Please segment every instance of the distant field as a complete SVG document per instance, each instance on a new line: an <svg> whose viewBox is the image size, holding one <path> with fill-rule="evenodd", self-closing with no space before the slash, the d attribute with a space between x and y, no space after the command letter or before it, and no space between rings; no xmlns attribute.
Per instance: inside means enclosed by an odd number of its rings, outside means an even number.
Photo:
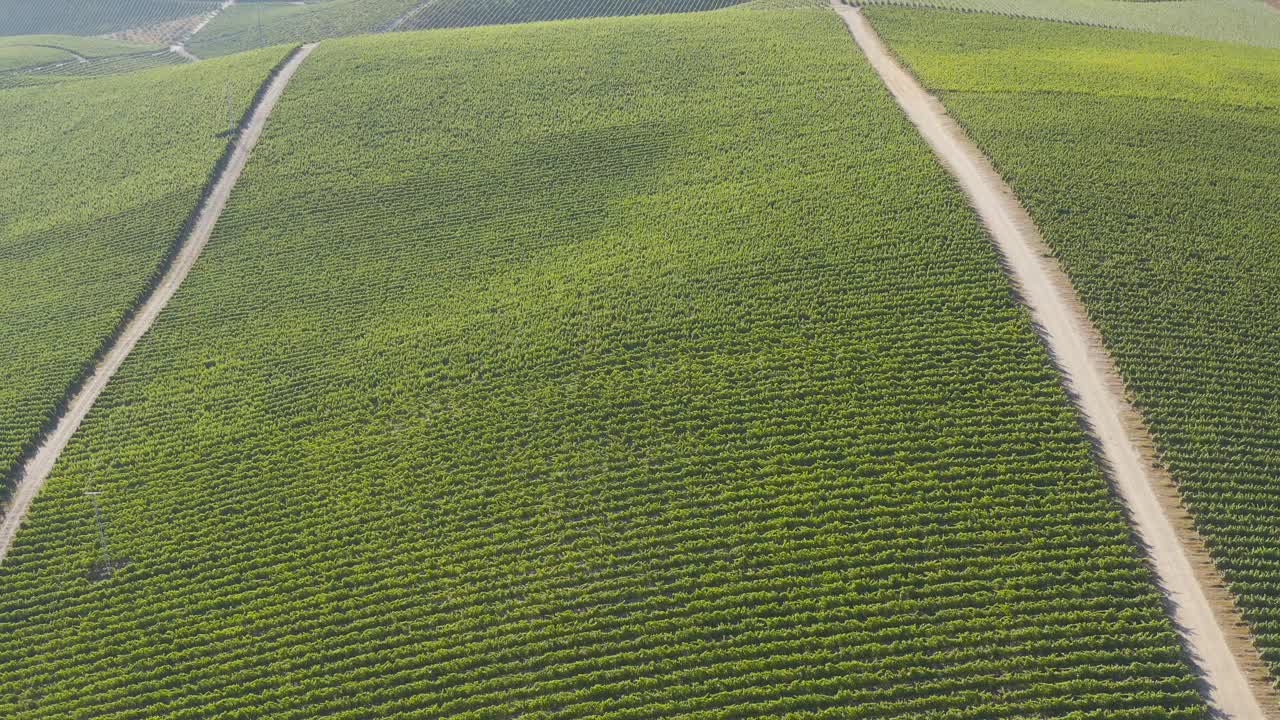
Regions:
<svg viewBox="0 0 1280 720"><path fill-rule="evenodd" d="M3 83L3 72L77 60L77 55L87 58L138 52L149 49L142 46L104 39L57 35L29 35L25 36L0 37L0 87Z"/></svg>
<svg viewBox="0 0 1280 720"><path fill-rule="evenodd" d="M1239 598L1269 662L1280 672L1280 459L1280 207L1280 51L958 13L873 9L870 16L892 45L990 155L1022 199L1064 263L1154 431L1159 450Z"/></svg>
<svg viewBox="0 0 1280 720"><path fill-rule="evenodd" d="M1010 16L1061 20L1153 32L1243 43L1267 47L1280 47L1280 10L1267 6L1266 0L1171 0L1149 1L1115 0L860 0L863 5L892 5L973 10Z"/></svg>
<svg viewBox="0 0 1280 720"><path fill-rule="evenodd" d="M219 3L214 0L0 0L0 36L51 33L75 35L97 35L204 13L217 7Z"/></svg>
<svg viewBox="0 0 1280 720"><path fill-rule="evenodd" d="M13 47L47 46L57 48L91 58L102 57L159 49L157 46L126 42L100 37L85 37L70 35L43 34L39 35L7 36L0 37L0 48Z"/></svg>
<svg viewBox="0 0 1280 720"><path fill-rule="evenodd" d="M87 62L64 61L54 66L44 66L40 68L0 72L0 90L19 87L46 86L71 81L98 78L109 75L118 75L165 66L186 64L187 60L176 54L163 50L94 59Z"/></svg>
<svg viewBox="0 0 1280 720"><path fill-rule="evenodd" d="M303 5L287 2L241 2L221 13L189 43L190 50L202 58L238 52L247 49L326 38L383 31L401 15L414 7L422 0L314 0Z"/></svg>
<svg viewBox="0 0 1280 720"><path fill-rule="evenodd" d="M27 35L23 36L0 37L0 89L21 86L46 84L74 77L96 76L181 61L177 56L165 57L169 53L159 54L160 48L102 38L59 35Z"/></svg>
<svg viewBox="0 0 1280 720"><path fill-rule="evenodd" d="M66 61L74 61L76 57L67 51L55 48L25 45L0 45L0 72L23 68L46 65Z"/></svg>
<svg viewBox="0 0 1280 720"><path fill-rule="evenodd" d="M520 23L561 19L687 12L715 9L739 4L743 0L533 0L529 2L509 0L318 0L304 4L264 1L239 3L223 12L189 43L190 49L200 57L210 57L258 47L390 30L406 30Z"/></svg>
<svg viewBox="0 0 1280 720"><path fill-rule="evenodd" d="M444 28L516 23L577 18L673 13L712 10L738 4L744 0L433 0L420 3L420 10L405 20L400 29Z"/></svg>
<svg viewBox="0 0 1280 720"><path fill-rule="evenodd" d="M0 472L7 472L61 402L64 393L145 286L196 203L204 181L227 141L215 135L227 127L225 89L228 83L236 107L243 110L281 51L192 67L77 83L73 86L10 89L0 96L0 178L0 278L0 369Z"/></svg>
<svg viewBox="0 0 1280 720"><path fill-rule="evenodd" d="M0 574L0 715L13 718L701 717L1204 718L1171 626L1060 386L972 213L828 10L593 20L325 41L302 68L277 109L205 256L74 439ZM116 574L105 579L87 488L100 496Z"/></svg>

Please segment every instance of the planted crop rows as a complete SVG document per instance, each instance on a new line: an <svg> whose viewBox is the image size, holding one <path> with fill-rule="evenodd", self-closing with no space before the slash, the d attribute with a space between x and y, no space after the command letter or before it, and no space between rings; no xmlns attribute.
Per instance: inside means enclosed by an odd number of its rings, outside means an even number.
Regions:
<svg viewBox="0 0 1280 720"><path fill-rule="evenodd" d="M0 35L22 35L42 33L59 33L73 35L95 35L202 14L218 7L218 0L64 0L58 1L0 0Z"/></svg>
<svg viewBox="0 0 1280 720"><path fill-rule="evenodd" d="M323 43L293 79L196 270L111 384L62 459L0 575L0 714L13 718L124 718L695 717L1199 718L1204 715L1173 631L1069 406L974 217L828 10L598 20L384 36ZM88 488L100 495L109 550L99 547Z"/></svg>
<svg viewBox="0 0 1280 720"><path fill-rule="evenodd" d="M676 13L712 10L739 4L744 0L533 0L437 0L423 4L421 11L404 23L401 29L446 28L517 23L577 18Z"/></svg>
<svg viewBox="0 0 1280 720"><path fill-rule="evenodd" d="M953 13L874 10L871 17L893 46L991 157L1023 201L1063 263L1153 431L1161 460L1169 468L1274 670L1280 668L1280 530L1275 510L1280 501L1280 356L1280 208L1275 195L1280 168L1280 51Z"/></svg>
<svg viewBox="0 0 1280 720"><path fill-rule="evenodd" d="M925 8L959 10L1022 18L1043 19L1242 43L1275 48L1280 46L1280 14L1264 0L1176 0L1172 1L1114 0L860 0L860 4L871 6L902 6L920 9Z"/></svg>
<svg viewBox="0 0 1280 720"><path fill-rule="evenodd" d="M325 38L383 31L404 13L410 10L423 0L315 0L304 4L289 2L242 2L227 8L189 42L190 49L200 57L210 57L274 45L305 42Z"/></svg>
<svg viewBox="0 0 1280 720"><path fill-rule="evenodd" d="M282 51L272 51L209 65L91 81L63 87L11 89L0 96L0 120L6 129L0 139L0 176L7 178L0 190L0 275L8 280L0 286L0 413L0 470L8 474L63 402L64 396L156 273L161 262L177 238L227 140L217 134L227 126L225 91L230 88L236 108L244 109Z"/></svg>
<svg viewBox="0 0 1280 720"><path fill-rule="evenodd" d="M82 63L70 58L53 65L22 69L0 73L0 89L35 86L47 86L69 81L102 77L108 75L120 75L164 66L184 64L188 61L167 49L92 59Z"/></svg>

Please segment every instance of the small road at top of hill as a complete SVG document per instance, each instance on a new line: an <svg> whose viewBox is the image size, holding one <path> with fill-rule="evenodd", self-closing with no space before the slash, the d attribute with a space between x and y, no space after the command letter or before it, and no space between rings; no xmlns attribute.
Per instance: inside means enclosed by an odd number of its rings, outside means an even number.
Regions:
<svg viewBox="0 0 1280 720"><path fill-rule="evenodd" d="M53 428L19 470L11 502L0 526L0 564L5 559L21 524L61 453L107 384L141 338L149 329L187 276L206 245L236 183L270 115L294 73L316 45L311 43L295 51L273 76L267 80L267 86L236 138L229 157L203 200L191 229L157 285L150 294L135 310L128 324L105 352L101 361L57 418Z"/></svg>
<svg viewBox="0 0 1280 720"><path fill-rule="evenodd" d="M1170 475L1154 461L1153 441L1139 413L1126 398L1123 381L1072 287L1031 218L985 156L947 114L946 109L901 66L859 9L832 0L832 4L888 89L945 166L961 186L985 224L1064 381L1104 461L1112 485L1124 502L1129 520L1145 548L1146 555L1188 655L1199 676L1201 690L1216 716L1236 720L1276 718L1277 698L1261 658L1241 616L1181 503Z"/></svg>

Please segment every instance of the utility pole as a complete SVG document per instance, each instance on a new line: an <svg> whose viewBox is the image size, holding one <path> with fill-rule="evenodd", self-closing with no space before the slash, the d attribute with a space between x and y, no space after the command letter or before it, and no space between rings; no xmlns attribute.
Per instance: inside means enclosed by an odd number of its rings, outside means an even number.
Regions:
<svg viewBox="0 0 1280 720"><path fill-rule="evenodd" d="M228 136L235 135L235 125L232 99L229 84L229 79L224 79L224 90L227 106L228 128Z"/></svg>
<svg viewBox="0 0 1280 720"><path fill-rule="evenodd" d="M100 546L101 546L103 557L103 571L106 576L110 576L114 570L110 557L106 533L104 528L98 496L102 494L102 491L85 491L85 495L91 497L93 502Z"/></svg>

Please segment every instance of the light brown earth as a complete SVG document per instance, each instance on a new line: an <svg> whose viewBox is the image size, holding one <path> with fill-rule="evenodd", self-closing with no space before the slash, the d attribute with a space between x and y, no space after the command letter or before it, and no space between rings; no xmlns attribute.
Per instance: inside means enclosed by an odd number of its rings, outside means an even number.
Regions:
<svg viewBox="0 0 1280 720"><path fill-rule="evenodd" d="M18 474L16 488L0 528L0 564L5 559L21 524L61 453L107 384L139 340L148 330L186 277L206 245L234 187L267 120L293 74L314 48L314 43L297 50L269 82L268 88L254 108L246 125L242 128L230 157L201 206L196 221L160 282L144 302L79 391L72 399L35 452L23 465Z"/></svg>
<svg viewBox="0 0 1280 720"><path fill-rule="evenodd" d="M1048 349L1100 453L1113 486L1125 504L1127 516L1141 544L1192 663L1200 676L1202 691L1216 716L1236 720L1275 718L1280 703L1252 637L1181 501L1171 477L1155 460L1152 439L1138 411L1127 398L1122 379L1068 280L1028 214L990 163L935 99L900 65L859 9L832 0L832 5L903 110L961 186L985 224Z"/></svg>
<svg viewBox="0 0 1280 720"><path fill-rule="evenodd" d="M207 15L201 14L106 34L107 38L136 43L167 46L178 42L191 33L192 29L200 25L205 19Z"/></svg>

